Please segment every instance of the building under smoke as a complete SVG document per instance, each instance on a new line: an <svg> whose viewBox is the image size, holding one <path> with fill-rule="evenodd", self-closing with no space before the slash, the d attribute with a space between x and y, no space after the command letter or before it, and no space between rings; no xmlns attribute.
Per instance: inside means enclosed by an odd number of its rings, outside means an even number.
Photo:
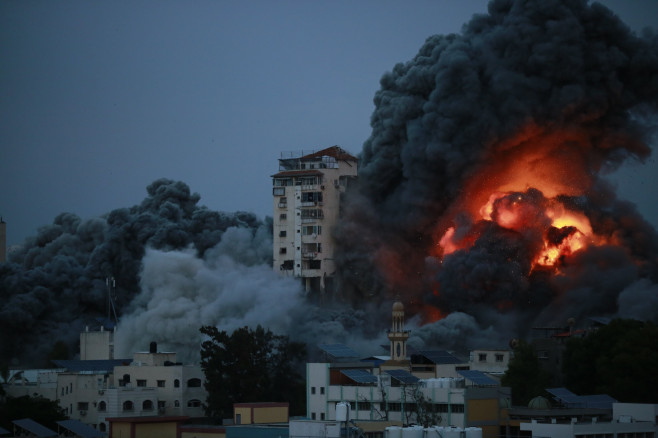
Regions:
<svg viewBox="0 0 658 438"><path fill-rule="evenodd" d="M274 214L273 219L273 269L283 275L301 279L307 292L318 292L333 291L333 279L337 268L334 257L334 242L332 231L339 219L341 196L346 190L350 181L356 179L358 170L356 158L338 146L334 146L319 151L292 153L282 153L279 163L279 172L273 175Z"/></svg>
<svg viewBox="0 0 658 438"><path fill-rule="evenodd" d="M472 316L478 327L502 338L524 337L533 325L563 326L571 316L581 323L589 316L656 317L658 313L658 235L630 203L620 200L604 176L626 161L650 157L658 98L658 38L652 33L637 35L604 6L584 0L493 0L487 14L475 15L459 34L430 36L412 60L398 64L382 78L371 120L372 132L360 155L358 190L349 193L337 234L337 261L344 293L354 303L385 299L401 293L412 311L421 317L428 330L455 314ZM631 295L645 303L651 310L630 306Z"/></svg>

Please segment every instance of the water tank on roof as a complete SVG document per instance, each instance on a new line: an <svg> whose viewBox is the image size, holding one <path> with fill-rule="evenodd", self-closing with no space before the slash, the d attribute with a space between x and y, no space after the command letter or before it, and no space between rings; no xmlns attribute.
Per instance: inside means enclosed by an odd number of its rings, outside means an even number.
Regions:
<svg viewBox="0 0 658 438"><path fill-rule="evenodd" d="M402 436L402 428L398 426L390 426L385 428L385 438L401 438Z"/></svg>
<svg viewBox="0 0 658 438"><path fill-rule="evenodd" d="M465 438L482 438L482 429L477 427L468 427L464 429L465 433Z"/></svg>
<svg viewBox="0 0 658 438"><path fill-rule="evenodd" d="M462 433L464 429L457 427L446 427L448 428L444 428L443 435L444 438L461 438Z"/></svg>
<svg viewBox="0 0 658 438"><path fill-rule="evenodd" d="M350 418L350 406L348 403L344 402L339 402L336 406L336 421L347 422Z"/></svg>
<svg viewBox="0 0 658 438"><path fill-rule="evenodd" d="M423 427L421 426L411 426L402 429L402 438L423 438Z"/></svg>

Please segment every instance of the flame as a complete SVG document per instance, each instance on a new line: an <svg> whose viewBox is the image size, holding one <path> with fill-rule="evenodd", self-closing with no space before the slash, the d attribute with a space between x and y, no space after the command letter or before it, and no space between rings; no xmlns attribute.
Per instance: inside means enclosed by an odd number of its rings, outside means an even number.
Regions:
<svg viewBox="0 0 658 438"><path fill-rule="evenodd" d="M583 212L577 211L560 201L561 196L580 196L586 193L591 186L590 172L597 169L598 163L591 163L588 152L591 148L591 140L578 130L550 132L530 123L515 136L497 145L496 154L468 179L460 196L443 217L437 229L435 256L440 259L459 250L469 250L477 239L477 227L470 224L462 225L454 223L458 213L467 212L476 225L480 221L494 223L503 228L534 236L541 236L541 243L531 263L532 267L540 266L547 267L559 265L564 258L592 245L606 243L604 238L595 235L589 220Z"/></svg>

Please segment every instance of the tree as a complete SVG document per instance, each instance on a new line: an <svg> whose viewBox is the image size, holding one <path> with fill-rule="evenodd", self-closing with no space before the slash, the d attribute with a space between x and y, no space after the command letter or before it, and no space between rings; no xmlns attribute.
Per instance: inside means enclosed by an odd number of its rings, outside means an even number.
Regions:
<svg viewBox="0 0 658 438"><path fill-rule="evenodd" d="M410 384L405 387L406 399L410 401L409 405L412 409L409 410L407 414L407 423L411 422L412 416L415 416L416 423L428 428L433 425L439 425L443 419L436 411L431 399L427 399L421 388L420 384L416 383L414 384Z"/></svg>
<svg viewBox="0 0 658 438"><path fill-rule="evenodd" d="M49 400L40 396L34 397L27 396L15 397L8 396L4 401L0 403L0 425L8 430L12 429L12 421L24 418L30 418L39 423L54 430L57 428L56 422L67 418L63 410L56 401Z"/></svg>
<svg viewBox="0 0 658 438"><path fill-rule="evenodd" d="M524 341L520 341L514 348L512 358L509 362L507 370L501 380L502 385L507 386L511 388L513 405L524 406L528 404L531 399L537 396L545 394L545 389L549 386L550 380L550 376L541 366L539 360L533 347Z"/></svg>
<svg viewBox="0 0 658 438"><path fill-rule="evenodd" d="M615 319L605 326L583 338L572 338L567 342L563 360L563 372L566 386L573 392L580 395L607 394L622 402L647 403L658 403L658 376L655 372L655 365L658 361L658 327L651 323L627 319Z"/></svg>
<svg viewBox="0 0 658 438"><path fill-rule="evenodd" d="M201 356L201 366L206 378L205 387L208 393L205 407L207 415L222 418L232 417L233 404L239 402L274 401L286 401L290 403L291 414L297 415L305 412L305 382L300 371L306 357L306 348L304 344L290 341L287 336L274 335L271 331L263 329L260 325L254 330L247 327L237 329L231 335L212 326L204 326L199 330L210 338L202 343Z"/></svg>

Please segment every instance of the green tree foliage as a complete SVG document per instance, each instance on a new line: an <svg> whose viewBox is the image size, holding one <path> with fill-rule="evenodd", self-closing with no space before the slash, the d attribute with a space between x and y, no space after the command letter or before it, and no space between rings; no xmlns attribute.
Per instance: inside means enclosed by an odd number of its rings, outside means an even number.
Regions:
<svg viewBox="0 0 658 438"><path fill-rule="evenodd" d="M199 330L210 338L202 344L201 355L201 365L206 378L205 387L208 393L205 407L207 415L222 418L232 418L233 403L248 402L289 402L291 414L297 415L305 413L305 382L300 371L306 357L306 349L304 344L290 341L287 336L275 335L270 331L258 326L255 330L245 327L236 330L231 334L211 326L204 326Z"/></svg>
<svg viewBox="0 0 658 438"><path fill-rule="evenodd" d="M56 422L67 419L62 408L60 408L57 402L39 396L37 397L24 396L18 397L8 397L0 402L0 425L9 431L13 429L13 421L18 419L29 418L53 430L57 430L57 426Z"/></svg>
<svg viewBox="0 0 658 438"><path fill-rule="evenodd" d="M580 395L607 394L622 402L651 403L658 403L658 375L655 371L658 360L658 329L656 325L635 320L615 319L608 325L603 327L583 338L573 338L567 342L563 360L563 371L566 386L573 392Z"/></svg>
<svg viewBox="0 0 658 438"><path fill-rule="evenodd" d="M550 380L550 376L541 366L535 351L532 346L521 340L513 350L514 354L509 363L506 371L501 381L502 385L510 387L512 392L512 403L517 406L526 406L533 397L547 394L545 390L549 386Z"/></svg>

